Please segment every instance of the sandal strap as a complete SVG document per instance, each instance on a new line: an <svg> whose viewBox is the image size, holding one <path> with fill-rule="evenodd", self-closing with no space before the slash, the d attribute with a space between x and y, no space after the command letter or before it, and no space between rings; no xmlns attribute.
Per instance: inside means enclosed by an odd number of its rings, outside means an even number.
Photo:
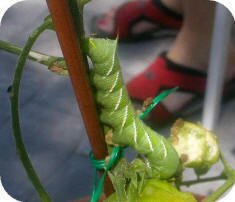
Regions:
<svg viewBox="0 0 235 202"><path fill-rule="evenodd" d="M162 54L144 71L129 82L128 81L127 87L130 97L142 101L149 97L155 97L161 90L166 89L172 88L178 86L180 91L188 92L201 95L204 93L206 85L206 73L201 72L185 66L176 64L168 59L165 54Z"/></svg>
<svg viewBox="0 0 235 202"><path fill-rule="evenodd" d="M145 5L145 12L144 14L146 17L147 18L153 22L158 22L160 26L164 27L168 27L172 29L178 29L181 27L183 19L183 16L171 10L164 5L162 4L161 0L150 0L148 4L147 2Z"/></svg>
<svg viewBox="0 0 235 202"><path fill-rule="evenodd" d="M205 72L200 71L188 66L178 64L172 61L166 57L166 53L163 53L159 58L159 63L163 63L162 68L159 68L162 73L162 75L164 75L171 80L172 84L176 85L174 86L179 86L180 90L183 91L190 92L196 94L202 94L205 92L207 75ZM161 79L164 80L164 78Z"/></svg>
<svg viewBox="0 0 235 202"><path fill-rule="evenodd" d="M158 8L169 16L171 16L171 17L180 21L184 20L183 19L183 15L176 12L172 10L165 6L162 2L162 0L154 0L152 1L155 7Z"/></svg>
<svg viewBox="0 0 235 202"><path fill-rule="evenodd" d="M115 29L113 34L114 36L117 32L119 34L119 38L128 38L133 35L132 32L133 27L138 23L143 20L151 22L158 25L158 26L171 28L172 29L178 29L181 27L182 23L182 15L180 18L176 12L174 16L173 11L170 12L170 9L166 9L163 4L152 0L144 1L136 0L138 1L132 1L122 5L117 11L115 17L115 21L114 19L115 25L114 24Z"/></svg>

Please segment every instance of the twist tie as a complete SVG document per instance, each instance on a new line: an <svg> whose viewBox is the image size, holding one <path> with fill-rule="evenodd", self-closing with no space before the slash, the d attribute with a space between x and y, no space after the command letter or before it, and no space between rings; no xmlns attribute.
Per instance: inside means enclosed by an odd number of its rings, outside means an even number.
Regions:
<svg viewBox="0 0 235 202"><path fill-rule="evenodd" d="M110 158L108 162L107 162L104 160L96 160L92 151L90 152L89 157L92 165L95 169L95 176L94 181L92 194L90 200L90 202L98 202L100 197L102 193L104 181L106 176L107 176L108 171L119 161L119 159L123 157L123 151L124 147L114 147L110 156ZM98 179L98 171L100 170L105 170L100 178L101 179ZM99 182L97 181L99 180Z"/></svg>
<svg viewBox="0 0 235 202"><path fill-rule="evenodd" d="M177 89L178 91L178 87L177 87L167 90L164 91L154 98L151 103L144 112L141 113L139 117L141 118L139 119L143 119L146 118L149 113L155 108L158 103L162 101L170 94L176 91Z"/></svg>

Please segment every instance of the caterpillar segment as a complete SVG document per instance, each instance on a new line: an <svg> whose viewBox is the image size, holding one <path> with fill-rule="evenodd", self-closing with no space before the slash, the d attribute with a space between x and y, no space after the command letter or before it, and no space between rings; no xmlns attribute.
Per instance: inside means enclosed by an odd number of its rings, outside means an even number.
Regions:
<svg viewBox="0 0 235 202"><path fill-rule="evenodd" d="M115 144L125 146L129 146L135 149L140 154L144 156L146 166L150 167L153 176L156 176L162 179L170 179L176 172L179 165L179 158L175 150L167 140L156 132L143 123L135 113L135 112L123 81L117 54L117 40L90 38L85 40L86 53L91 60L93 65L92 74L92 80L93 84L96 89L96 99L101 108L100 117L102 123L109 126L113 130L112 141Z"/></svg>

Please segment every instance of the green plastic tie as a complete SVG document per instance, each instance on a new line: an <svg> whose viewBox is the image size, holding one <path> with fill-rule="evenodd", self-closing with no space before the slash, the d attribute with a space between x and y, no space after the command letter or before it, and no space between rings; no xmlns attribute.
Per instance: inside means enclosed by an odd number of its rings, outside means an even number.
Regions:
<svg viewBox="0 0 235 202"><path fill-rule="evenodd" d="M107 162L104 160L96 160L92 151L90 152L89 157L92 165L95 169L95 175L93 189L92 194L90 200L90 202L98 202L102 193L104 182L108 172L119 160L119 159L123 157L123 151L124 147L114 147L110 156L110 158L108 162ZM104 170L104 172L100 178L99 180L98 177L98 171L100 170Z"/></svg>
<svg viewBox="0 0 235 202"><path fill-rule="evenodd" d="M163 100L170 94L176 91L176 89L177 91L179 87L177 87L167 90L164 91L154 98L151 103L146 110L142 113L141 113L139 117L141 118L139 119L143 119L146 118L151 111L155 108L157 104Z"/></svg>

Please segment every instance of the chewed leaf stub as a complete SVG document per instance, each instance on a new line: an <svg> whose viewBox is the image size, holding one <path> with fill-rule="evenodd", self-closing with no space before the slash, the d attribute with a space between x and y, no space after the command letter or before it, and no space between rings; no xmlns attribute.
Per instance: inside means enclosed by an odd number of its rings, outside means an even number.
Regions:
<svg viewBox="0 0 235 202"><path fill-rule="evenodd" d="M218 161L219 157L219 148L216 137L212 132L204 128L200 124L196 124L184 121L182 119L178 119L173 126L171 130L171 135L170 140L172 144L176 150L181 159L181 161L184 167L189 167L198 169L210 166Z"/></svg>

